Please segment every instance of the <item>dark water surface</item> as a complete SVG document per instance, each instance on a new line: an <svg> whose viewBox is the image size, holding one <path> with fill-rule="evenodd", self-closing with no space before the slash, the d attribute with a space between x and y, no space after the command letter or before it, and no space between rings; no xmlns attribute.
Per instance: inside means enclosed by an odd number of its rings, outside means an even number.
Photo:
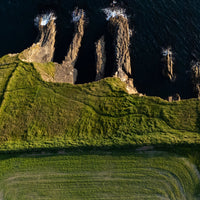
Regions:
<svg viewBox="0 0 200 200"><path fill-rule="evenodd" d="M131 47L132 69L136 87L140 92L165 98L176 93L180 94L182 98L189 98L194 97L192 90L190 75L190 61L200 59L200 0L125 0L119 4L126 9L130 20L130 25L134 30ZM94 45L95 41L103 35L106 31L107 24L103 12L100 10L109 6L110 0L0 0L0 56L9 53L19 52L28 47L34 42L37 36L37 28L34 27L34 18L40 13L50 10L55 11L57 16L57 33L56 44L55 61L61 62L73 37L73 25L71 22L71 13L76 6L85 9L88 19L86 31L80 51L80 55L76 67L79 70L78 83L93 81L95 76L95 64ZM171 46L175 54L175 72L177 76L176 82L172 83L162 77L161 72L161 48Z"/></svg>

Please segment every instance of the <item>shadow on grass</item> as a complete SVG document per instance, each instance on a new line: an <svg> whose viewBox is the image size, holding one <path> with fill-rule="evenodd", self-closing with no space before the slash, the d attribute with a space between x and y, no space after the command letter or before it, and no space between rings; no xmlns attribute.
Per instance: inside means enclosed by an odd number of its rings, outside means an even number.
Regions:
<svg viewBox="0 0 200 200"><path fill-rule="evenodd" d="M77 156L84 155L110 155L115 156L124 155L128 155L145 152L152 151L160 151L175 154L182 156L194 155L195 152L196 157L199 156L199 161L200 159L200 144L180 144L174 145L158 144L160 145L146 146L127 145L115 146L117 145L109 146L82 146L78 147L58 148L36 148L21 150L0 151L0 160L6 159L14 157L22 156L23 154L27 156L39 156L72 155L79 155ZM143 148L143 147L147 147L148 148Z"/></svg>

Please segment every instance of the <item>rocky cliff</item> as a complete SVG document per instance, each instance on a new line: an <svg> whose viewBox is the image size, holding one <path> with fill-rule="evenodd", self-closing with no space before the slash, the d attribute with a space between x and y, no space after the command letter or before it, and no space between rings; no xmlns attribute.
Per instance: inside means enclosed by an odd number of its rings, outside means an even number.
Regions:
<svg viewBox="0 0 200 200"><path fill-rule="evenodd" d="M199 99L200 97L200 62L195 62L197 63L192 63L192 70L191 68L192 75L192 79L194 87L194 91Z"/></svg>
<svg viewBox="0 0 200 200"><path fill-rule="evenodd" d="M64 60L62 64L54 63L55 69L54 77L49 76L46 72L38 68L39 71L42 77L45 81L58 82L75 83L77 76L77 71L74 67L77 60L79 51L84 34L85 18L85 14L83 10L77 9L72 14L73 23L75 27L73 39L69 47L68 51ZM39 29L39 35L37 41L29 48L23 51L20 56L20 59L27 62L41 63L45 63L53 61L53 58L55 49L56 25L55 21L56 17L52 12L48 14L40 15L35 19L35 23ZM37 69L37 65L36 66Z"/></svg>
<svg viewBox="0 0 200 200"><path fill-rule="evenodd" d="M96 42L95 47L96 45L96 76L95 80L97 81L103 79L105 76L105 69L106 59L105 44L105 40L103 36Z"/></svg>
<svg viewBox="0 0 200 200"><path fill-rule="evenodd" d="M128 20L126 16L120 12L124 10L114 10L117 8L113 8L111 15L109 9L106 10L110 16L107 18L109 26L109 31L111 35L113 43L114 55L113 66L114 66L112 75L119 78L126 83L127 87L127 91L131 94L138 93L133 84L131 68L131 63L129 47L130 43L130 32ZM75 68L75 65L78 58L79 52L84 34L85 22L85 12L81 9L74 9L76 10L72 13L72 17L75 29L73 39L70 45L66 54L65 58L61 64L57 63L54 63L55 70L50 71L54 71L54 75L49 76L48 70L46 71L35 65L42 77L46 81L68 83L74 84L76 81L78 72ZM55 22L56 16L52 13L39 16L34 20L39 29L39 34L37 42L35 43L29 48L25 50L21 53L20 57L23 61L37 63L45 63L53 61L55 47L56 26ZM105 43L104 36L97 41L96 46L96 80L104 79L105 75L105 68L106 60Z"/></svg>
<svg viewBox="0 0 200 200"><path fill-rule="evenodd" d="M85 19L85 14L83 10L81 9L77 9L73 12L72 16L75 27L75 31L73 39L68 50L68 52L64 60L61 64L56 63L56 68L55 81L58 82L65 82L74 84L76 81L78 72L77 71L74 67L78 58L79 48L80 50L82 40L84 35Z"/></svg>
<svg viewBox="0 0 200 200"><path fill-rule="evenodd" d="M163 59L162 57L163 67L162 72L163 76L167 78L171 81L173 81L171 82L175 81L176 77L174 73L174 69L173 66L174 68L173 56L171 48L167 48L169 49L163 49L162 53Z"/></svg>
<svg viewBox="0 0 200 200"><path fill-rule="evenodd" d="M56 27L55 20L56 18L53 13L49 13L49 14L42 15L37 17L35 20L35 22L39 29L39 35L37 41L29 48L23 51L20 57L23 60L27 62L33 62L42 63L51 62L53 59L55 48Z"/></svg>
<svg viewBox="0 0 200 200"><path fill-rule="evenodd" d="M127 84L127 90L130 94L134 94L138 92L137 91L133 84L132 74L131 69L131 63L129 47L130 43L130 32L128 20L125 16L120 15L118 16L110 17L109 20L109 30L111 34L114 38L113 39L114 51L115 56L113 74L115 77L119 77L121 80Z"/></svg>

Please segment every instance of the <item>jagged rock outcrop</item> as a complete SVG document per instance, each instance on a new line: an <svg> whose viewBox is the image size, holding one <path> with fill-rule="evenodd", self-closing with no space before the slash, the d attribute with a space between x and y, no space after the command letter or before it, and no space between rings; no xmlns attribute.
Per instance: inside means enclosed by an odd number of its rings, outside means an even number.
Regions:
<svg viewBox="0 0 200 200"><path fill-rule="evenodd" d="M194 87L194 91L199 99L200 97L200 62L195 62L197 63L192 63L192 69L191 67L192 76L192 80Z"/></svg>
<svg viewBox="0 0 200 200"><path fill-rule="evenodd" d="M68 83L75 83L77 76L77 71L74 67L77 60L79 51L84 34L85 18L85 14L83 10L77 9L72 14L73 21L75 25L75 31L74 36L72 42L69 47L68 52L62 64L54 63L55 67L55 73L54 77L49 76L48 74L43 71L39 70L42 77L45 81L57 82ZM29 48L23 51L20 56L20 59L27 62L41 63L45 63L53 61L53 58L55 49L55 45L56 27L55 20L56 18L53 13L43 15L39 16L34 20L39 29L39 34L37 42L35 43Z"/></svg>
<svg viewBox="0 0 200 200"><path fill-rule="evenodd" d="M58 82L65 82L74 84L76 82L77 76L77 71L74 67L77 60L79 51L84 34L85 18L85 14L83 10L81 9L76 9L73 13L72 15L74 24L75 24L75 32L72 43L71 43L67 54L62 64L56 64L56 68L55 81Z"/></svg>
<svg viewBox="0 0 200 200"><path fill-rule="evenodd" d="M169 96L168 99L169 102L178 101L182 100L181 99L180 95L178 93L172 96Z"/></svg>
<svg viewBox="0 0 200 200"><path fill-rule="evenodd" d="M173 81L171 82L175 81L176 77L174 73L173 64L174 64L173 61L173 57L172 53L171 48L167 48L169 49L164 49L162 52L163 59L162 57L163 67L162 72L163 76L167 78L171 81Z"/></svg>
<svg viewBox="0 0 200 200"><path fill-rule="evenodd" d="M56 18L53 13L49 13L49 14L42 15L37 17L35 20L35 22L39 29L39 35L37 41L29 48L23 51L20 56L21 59L27 62L33 62L42 63L51 62L53 59L55 48L56 27L55 20Z"/></svg>
<svg viewBox="0 0 200 200"><path fill-rule="evenodd" d="M121 15L117 16L111 17L109 19L109 29L114 38L114 49L115 57L113 74L115 77L119 77L122 81L126 83L127 87L127 91L131 94L135 94L138 93L136 89L133 84L132 74L131 69L131 63L129 47L130 43L130 32L128 20L125 16Z"/></svg>
<svg viewBox="0 0 200 200"><path fill-rule="evenodd" d="M105 40L103 35L96 43L95 45L96 47L96 76L95 80L97 81L103 79L105 76L105 69L106 59L105 44Z"/></svg>

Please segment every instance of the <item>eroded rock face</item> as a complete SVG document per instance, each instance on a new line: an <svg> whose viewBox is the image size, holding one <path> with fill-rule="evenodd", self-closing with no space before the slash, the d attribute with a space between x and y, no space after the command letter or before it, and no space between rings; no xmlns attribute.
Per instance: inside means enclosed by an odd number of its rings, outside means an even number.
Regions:
<svg viewBox="0 0 200 200"><path fill-rule="evenodd" d="M129 28L128 20L122 16L117 16L119 17L111 17L109 21L109 27L112 34L115 38L114 37L114 42L116 62L116 69L114 69L115 71L119 69L120 67L127 75L131 75L131 65L129 47L130 43Z"/></svg>
<svg viewBox="0 0 200 200"><path fill-rule="evenodd" d="M55 45L56 27L55 20L56 18L53 13L43 15L39 16L34 20L39 29L39 34L37 42L35 43L29 48L25 50L21 53L20 58L24 61L28 62L41 63L45 63L53 61L53 58L55 49ZM77 76L77 71L74 67L77 60L79 51L84 34L85 18L85 14L83 10L76 9L72 15L73 21L75 25L75 31L74 36L72 42L69 47L67 54L62 64L55 63L55 74L54 78L50 77L44 72L41 74L43 79L46 81L66 83L75 83Z"/></svg>
<svg viewBox="0 0 200 200"><path fill-rule="evenodd" d="M104 37L102 37L96 42L95 47L96 45L96 76L95 80L97 81L103 79L105 76L105 70L106 58L105 45L105 41Z"/></svg>
<svg viewBox="0 0 200 200"><path fill-rule="evenodd" d="M191 69L192 75L192 79L194 87L194 91L199 99L200 97L200 62L195 62L197 63L192 63L192 67Z"/></svg>
<svg viewBox="0 0 200 200"><path fill-rule="evenodd" d="M117 8L113 8L113 10L106 9L105 11L108 15L107 19L109 22L109 29L111 34L113 38L114 56L115 57L113 61L114 67L112 75L119 78L126 83L127 91L131 94L138 93L134 86L132 77L131 68L130 54L129 50L130 40L130 33L128 21L123 9L115 10ZM40 70L41 77L46 81L66 83L70 83L74 84L76 81L78 72L75 68L75 65L78 58L79 52L84 34L85 22L85 12L81 9L77 9L73 12L72 16L75 27L75 31L73 39L69 47L65 58L61 64L57 63L54 63L55 71L54 76L50 76L45 70L42 70L38 65L38 70ZM52 61L54 56L55 46L56 27L55 20L56 18L53 13L49 13L44 15L38 16L35 21L39 29L39 39L29 48L23 51L20 56L21 59L27 62L42 63L47 63ZM104 36L97 41L96 46L96 58L97 64L96 69L97 71L96 80L99 80L105 77L105 66L106 60L105 43Z"/></svg>
<svg viewBox="0 0 200 200"><path fill-rule="evenodd" d="M65 56L65 61L64 59L63 64L70 65L74 66L77 60L79 51L84 34L85 18L85 14L83 10L82 9L80 10L76 9L73 13L73 21L75 24L75 32L72 43L71 42L66 58Z"/></svg>
<svg viewBox="0 0 200 200"><path fill-rule="evenodd" d="M37 42L35 43L29 48L23 51L20 57L23 60L27 62L33 62L42 63L51 62L53 59L55 48L56 27L55 20L56 18L53 13L49 13L49 14L42 15L37 17L35 21L35 22L39 29L39 34Z"/></svg>
<svg viewBox="0 0 200 200"><path fill-rule="evenodd" d="M62 63L63 64L56 64L56 68L55 81L58 82L62 82L73 83L73 85L76 81L78 72L77 71L74 67L78 58L79 49L80 49L82 41L84 34L85 18L85 14L83 10L81 9L76 9L73 13L72 15L74 24L75 24L75 32L72 43L70 45L67 55Z"/></svg>
<svg viewBox="0 0 200 200"><path fill-rule="evenodd" d="M130 31L129 26L128 19L122 15L118 15L120 16L110 17L109 20L109 29L114 38L114 42L115 58L114 65L113 74L115 77L119 77L122 81L126 83L127 87L127 91L131 94L135 94L138 93L136 89L133 84L132 74L131 69L131 63L129 47L130 43Z"/></svg>
<svg viewBox="0 0 200 200"><path fill-rule="evenodd" d="M163 67L162 72L163 76L167 78L171 81L173 81L171 82L175 81L176 77L174 73L173 64L174 64L173 61L173 57L171 48L167 48L169 49L163 49L162 53L163 59L162 58L163 63Z"/></svg>

